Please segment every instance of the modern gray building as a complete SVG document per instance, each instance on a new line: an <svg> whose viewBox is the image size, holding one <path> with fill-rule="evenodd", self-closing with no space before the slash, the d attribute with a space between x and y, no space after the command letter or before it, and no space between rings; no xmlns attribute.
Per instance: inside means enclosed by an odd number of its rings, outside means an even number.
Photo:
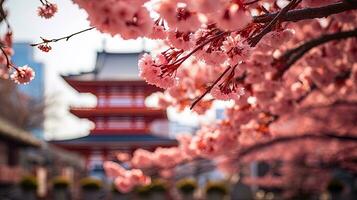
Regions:
<svg viewBox="0 0 357 200"><path fill-rule="evenodd" d="M34 47L30 46L30 43L26 42L15 42L13 48L15 53L12 57L12 61L16 66L20 66L27 65L34 69L35 73L35 77L31 84L23 85L18 86L19 91L28 96L30 102L34 105L39 105L44 104L44 67L42 63L35 60L34 55ZM43 129L43 125L40 125L40 127L29 130L38 138L43 139L44 133Z"/></svg>

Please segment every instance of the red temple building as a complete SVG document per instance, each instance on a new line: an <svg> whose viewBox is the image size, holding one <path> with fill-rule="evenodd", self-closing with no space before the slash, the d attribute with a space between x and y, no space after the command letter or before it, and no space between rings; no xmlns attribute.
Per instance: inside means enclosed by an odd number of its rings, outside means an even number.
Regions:
<svg viewBox="0 0 357 200"><path fill-rule="evenodd" d="M145 98L160 89L154 86L149 85L138 77L138 69L137 64L140 53L115 53L99 52L97 55L96 65L94 71L72 75L63 76L64 80L77 91L81 93L91 93L97 97L97 105L94 107L71 107L70 112L80 118L87 118L95 124L95 128L91 130L89 135L84 137L68 140L56 141L55 143L63 148L81 153L86 158L88 170L92 171L96 169L101 168L102 160L113 160L116 152L123 151L131 153L138 148L143 148L152 150L159 146L172 146L177 144L176 140L170 139L162 135L159 136L152 134L153 129L158 129L168 134L168 123L166 111L161 109L152 108L145 106Z"/></svg>

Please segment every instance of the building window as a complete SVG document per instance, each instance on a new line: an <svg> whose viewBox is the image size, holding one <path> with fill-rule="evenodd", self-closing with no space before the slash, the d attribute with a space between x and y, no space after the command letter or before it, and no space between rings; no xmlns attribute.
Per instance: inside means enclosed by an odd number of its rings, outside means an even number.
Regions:
<svg viewBox="0 0 357 200"><path fill-rule="evenodd" d="M98 107L103 107L107 105L107 95L106 95L107 93L105 89L103 88L102 88L98 90L97 99L98 97Z"/></svg>
<svg viewBox="0 0 357 200"><path fill-rule="evenodd" d="M146 123L144 118L142 117L136 117L134 121L133 128L138 129L145 129L146 127Z"/></svg>
<svg viewBox="0 0 357 200"><path fill-rule="evenodd" d="M128 129L132 128L132 119L129 117L109 117L108 120L108 129Z"/></svg>
<svg viewBox="0 0 357 200"><path fill-rule="evenodd" d="M125 95L126 96L122 95L115 94L117 95L113 95L109 97L108 102L109 106L118 107L128 107L132 106L133 102L133 100L131 96Z"/></svg>
<svg viewBox="0 0 357 200"><path fill-rule="evenodd" d="M99 107L103 107L107 105L107 100L105 95L102 95L98 96L98 105Z"/></svg>
<svg viewBox="0 0 357 200"><path fill-rule="evenodd" d="M134 105L138 107L144 107L145 105L145 96L143 95L136 95L134 101Z"/></svg>
<svg viewBox="0 0 357 200"><path fill-rule="evenodd" d="M95 127L98 129L102 129L106 128L106 126L105 119L102 117L98 117L96 118L95 119Z"/></svg>

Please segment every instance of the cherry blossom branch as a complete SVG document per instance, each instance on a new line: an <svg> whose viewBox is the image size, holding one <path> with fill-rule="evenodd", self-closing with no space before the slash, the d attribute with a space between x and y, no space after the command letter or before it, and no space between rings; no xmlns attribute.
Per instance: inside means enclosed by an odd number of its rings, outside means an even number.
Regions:
<svg viewBox="0 0 357 200"><path fill-rule="evenodd" d="M11 68L12 65L8 56L3 48L2 44L1 46L0 44L0 49L2 52L6 60L7 65L6 63L7 68Z"/></svg>
<svg viewBox="0 0 357 200"><path fill-rule="evenodd" d="M249 5L259 2L259 0L253 0L249 2L245 2L244 5Z"/></svg>
<svg viewBox="0 0 357 200"><path fill-rule="evenodd" d="M319 140L338 140L344 142L353 142L357 144L357 137L350 135L339 135L335 133L327 133L323 134L309 134L301 135L287 136L276 138L275 139L264 142L257 143L254 145L243 149L236 154L236 158L231 162L236 161L237 163L240 159L253 153L257 152L261 150L277 144L286 143L294 141L310 139ZM208 164L201 168L198 172L198 174L207 172L215 169L215 165L211 164L213 163L208 163ZM183 172L185 173L180 174L179 178L191 175L191 173ZM199 162L201 161L199 160L195 160ZM184 163L182 164L186 164L188 163Z"/></svg>
<svg viewBox="0 0 357 200"><path fill-rule="evenodd" d="M1 17L0 15L0 23L3 19L4 21L5 16L6 17L3 5L5 1L6 0L0 0L0 11L2 15Z"/></svg>
<svg viewBox="0 0 357 200"><path fill-rule="evenodd" d="M72 37L79 34L86 32L95 28L96 27L92 27L85 29L63 37L54 39L46 39L41 37L41 38L43 41L43 42L31 44L31 46L36 46L44 44L52 43L53 42L57 42L62 40L66 40L67 41Z"/></svg>
<svg viewBox="0 0 357 200"><path fill-rule="evenodd" d="M313 110L314 109L319 109L326 108L334 106L356 106L357 108L357 101L340 100L337 100L332 103L328 104L317 105L313 105L304 107L300 110L300 112L304 112Z"/></svg>
<svg viewBox="0 0 357 200"><path fill-rule="evenodd" d="M252 47L256 46L259 41L268 33L269 33L280 19L283 16L291 9L297 6L302 0L291 0L289 4L279 11L264 28L256 35L248 40L248 42Z"/></svg>
<svg viewBox="0 0 357 200"><path fill-rule="evenodd" d="M277 74L275 75L275 79L279 78L297 61L306 53L313 48L325 43L336 40L346 39L352 37L357 37L357 27L356 29L348 31L339 32L331 34L322 35L321 37L308 41L297 47L286 52L285 54L281 56L282 57L278 60L281 60L285 62L283 64L279 66L279 70Z"/></svg>
<svg viewBox="0 0 357 200"><path fill-rule="evenodd" d="M3 46L1 45L0 44L0 49L4 56L6 60L6 66L9 70L11 67L14 69L19 73L20 73L20 70L13 64L11 62L9 57L6 53ZM21 74L20 75L21 77Z"/></svg>
<svg viewBox="0 0 357 200"><path fill-rule="evenodd" d="M306 92L306 93L295 100L295 103L300 103L306 99L312 92L318 89L317 85L313 83L314 84L310 85L310 90ZM345 80L350 77L351 72L349 69L348 71L344 71L338 74L334 77L335 82L342 81L340 80ZM342 101L338 100L340 101L335 101L335 102L329 105L325 105L326 107L329 106L333 106L341 104L357 105L356 102ZM272 118L266 125L269 125L278 120L280 116L276 115L272 115L270 114ZM306 107L302 110L308 110L308 108L314 109L318 107Z"/></svg>
<svg viewBox="0 0 357 200"><path fill-rule="evenodd" d="M231 66L230 66L228 67L227 67L225 71L215 80L213 84L206 89L206 91L193 102L190 108L191 111L197 103L205 97L203 96L206 96L212 89L223 77L231 68Z"/></svg>
<svg viewBox="0 0 357 200"><path fill-rule="evenodd" d="M276 144L284 143L299 140L311 139L324 140L329 140L334 139L342 141L357 142L357 137L350 135L340 135L333 133L326 133L324 134L309 134L290 136L280 137L266 142L258 143L253 146L244 149L238 153L237 158L240 158L249 154Z"/></svg>
<svg viewBox="0 0 357 200"><path fill-rule="evenodd" d="M179 65L183 63L186 60L192 55L196 52L201 49L208 44L227 34L229 34L229 32L221 32L219 33L203 42L193 49L193 50L183 57L177 60L173 63L171 64L179 64Z"/></svg>
<svg viewBox="0 0 357 200"><path fill-rule="evenodd" d="M4 2L4 0L3 0L1 1L0 2L0 16L1 14L0 18L0 22L3 21L4 21L7 26L8 31L11 31L12 30L10 24L8 20L5 12L3 7L2 6Z"/></svg>
<svg viewBox="0 0 357 200"><path fill-rule="evenodd" d="M338 3L337 3L321 7L311 8L305 8L293 10L286 12L285 15L281 16L279 20L282 22L288 21L292 21L294 22L302 20L318 18L323 18L331 15L340 13L351 10L357 9L357 3L352 3L340 2ZM253 22L258 23L267 23L274 19L279 13L280 12L278 12L274 13L266 14L254 17Z"/></svg>

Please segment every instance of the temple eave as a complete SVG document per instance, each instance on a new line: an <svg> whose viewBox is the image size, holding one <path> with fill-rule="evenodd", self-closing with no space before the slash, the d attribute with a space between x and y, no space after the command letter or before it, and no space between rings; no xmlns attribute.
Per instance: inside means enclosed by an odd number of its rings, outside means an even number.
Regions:
<svg viewBox="0 0 357 200"><path fill-rule="evenodd" d="M116 86L114 87L123 86L140 86L144 87L148 90L152 91L153 92L158 91L162 91L163 90L159 88L151 85L148 85L145 81L141 80L97 80L93 78L93 79L82 80L78 78L70 76L69 77L63 76L61 77L71 86L77 90L77 91L82 92L83 89L96 87L111 86Z"/></svg>
<svg viewBox="0 0 357 200"><path fill-rule="evenodd" d="M71 107L70 112L78 117L82 118L100 116L148 116L166 118L166 111L161 109L136 108L130 107L132 108L100 108L96 107L98 108L72 108Z"/></svg>
<svg viewBox="0 0 357 200"><path fill-rule="evenodd" d="M79 138L72 139L68 140L52 141L52 143L65 148L70 149L94 149L98 148L107 149L126 149L136 147L144 147L167 146L175 146L178 144L176 140L152 135L150 134L142 134L138 135L134 134L132 135L90 135Z"/></svg>

